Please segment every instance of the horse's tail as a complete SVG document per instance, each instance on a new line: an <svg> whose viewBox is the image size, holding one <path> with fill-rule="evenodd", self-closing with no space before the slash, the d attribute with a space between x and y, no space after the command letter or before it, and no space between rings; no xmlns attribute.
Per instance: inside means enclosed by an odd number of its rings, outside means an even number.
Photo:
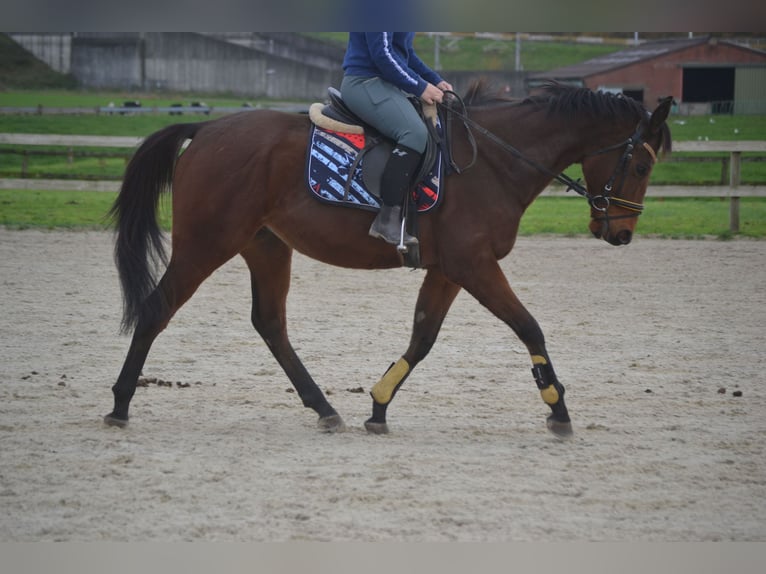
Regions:
<svg viewBox="0 0 766 574"><path fill-rule="evenodd" d="M167 265L167 259L162 232L156 219L160 196L170 190L177 158L183 142L196 134L202 124L191 123L171 125L149 136L138 148L127 166L120 191L108 215L114 223L116 232L114 255L122 288L123 304L122 331L127 332L143 320L153 317L162 312L166 302L158 293L150 297L157 286L156 270Z"/></svg>

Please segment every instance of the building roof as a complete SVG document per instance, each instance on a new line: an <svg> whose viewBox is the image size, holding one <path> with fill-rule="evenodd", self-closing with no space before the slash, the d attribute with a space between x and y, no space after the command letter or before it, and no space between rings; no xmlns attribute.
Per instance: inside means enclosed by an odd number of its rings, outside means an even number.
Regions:
<svg viewBox="0 0 766 574"><path fill-rule="evenodd" d="M645 43L619 51L601 56L576 64L544 72L530 74L531 78L540 79L544 78L551 79L577 79L584 78L637 63L641 61L650 60L670 53L710 42L712 37L706 36L700 37L673 39ZM743 46L723 40L715 39L722 44L728 44L742 49L753 50ZM758 50L752 51L762 53Z"/></svg>

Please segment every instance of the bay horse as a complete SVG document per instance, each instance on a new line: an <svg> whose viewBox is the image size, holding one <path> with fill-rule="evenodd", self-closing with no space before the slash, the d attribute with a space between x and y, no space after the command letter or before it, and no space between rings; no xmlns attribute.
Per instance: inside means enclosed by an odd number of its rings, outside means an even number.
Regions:
<svg viewBox="0 0 766 574"><path fill-rule="evenodd" d="M115 258L123 294L123 332L133 331L131 344L113 390L115 408L103 418L108 425L126 426L131 399L153 341L203 281L228 260L240 254L250 270L252 294L252 323L293 385L304 406L317 412L319 428L329 433L345 429L344 422L312 378L291 345L286 328L286 306L293 250L328 264L361 270L403 267L403 255L393 246L367 235L374 213L325 205L309 194L304 172L311 121L306 114L256 109L197 123L169 125L146 138L127 165L121 189L110 212L115 224ZM494 96L484 81L473 84L465 95L463 113L455 111L452 144L455 159L473 160L471 168L445 177L445 195L439 207L419 216L420 265L426 272L416 303L409 347L372 388L372 415L364 424L370 433L388 433L386 411L397 390L433 347L448 310L462 288L511 328L528 349L533 377L544 403L550 407L545 426L556 435L568 436L573 430L564 398L565 388L556 377L541 328L513 292L498 262L512 250L523 213L539 194L571 164L581 163L585 185L567 178L568 185L586 197L590 205L590 232L614 246L630 243L653 167L661 150L670 151L671 139L666 121L672 100L664 98L652 113L632 98L553 84L522 100ZM172 250L168 261L156 215L160 195L172 189Z"/></svg>

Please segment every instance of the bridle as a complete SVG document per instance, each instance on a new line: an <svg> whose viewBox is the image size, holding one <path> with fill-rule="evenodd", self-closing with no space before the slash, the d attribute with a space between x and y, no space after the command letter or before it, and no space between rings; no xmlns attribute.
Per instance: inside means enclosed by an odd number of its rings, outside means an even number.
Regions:
<svg viewBox="0 0 766 574"><path fill-rule="evenodd" d="M613 216L609 219L636 217L644 210L644 205L623 199L615 195L622 189L629 166L632 160L635 147L641 145L649 154L654 164L657 160L656 151L642 138L643 124L639 123L634 133L627 139L622 142L601 149L585 155L588 157L602 154L624 146L624 151L609 180L605 185L601 195L594 196L590 194L579 184L579 189L573 188L577 193L585 196L590 204L595 210L606 214L609 205L620 207L634 213L620 216ZM620 177L618 190L614 191L614 183ZM599 220L604 218L593 218Z"/></svg>
<svg viewBox="0 0 766 574"><path fill-rule="evenodd" d="M476 162L477 150L471 127L519 159L566 186L566 192L573 191L586 199L591 207L603 215L592 217L596 221L604 221L605 230L611 220L638 217L644 209L644 205L621 198L617 194L622 190L635 147L641 145L649 154L654 164L657 160L656 152L643 138L644 123L639 123L633 134L625 140L590 153L583 157L599 155L624 147L625 148L611 176L599 195L592 195L579 179L575 180L563 173L556 173L527 157L520 151L468 117L465 106L460 96L453 92L445 92L455 98L461 106L462 112L457 111L451 106L439 103L449 113L461 119L467 131L472 148L472 158L467 166L460 167L455 164L450 153L450 162L452 169L459 173L469 168ZM607 214L611 204L631 213L616 216ZM615 182L619 183L618 188L614 190Z"/></svg>

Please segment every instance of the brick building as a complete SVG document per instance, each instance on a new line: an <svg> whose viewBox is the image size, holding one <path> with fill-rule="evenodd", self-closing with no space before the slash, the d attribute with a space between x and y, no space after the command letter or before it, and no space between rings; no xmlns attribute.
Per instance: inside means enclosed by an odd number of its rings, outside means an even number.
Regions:
<svg viewBox="0 0 766 574"><path fill-rule="evenodd" d="M530 92L546 80L554 80L564 83L583 86L591 89L623 93L640 101L649 109L653 109L660 98L672 95L677 103L676 112L680 114L734 113L739 114L766 114L766 53L716 37L700 37L649 42L577 64L542 73L530 74L529 81Z"/></svg>

